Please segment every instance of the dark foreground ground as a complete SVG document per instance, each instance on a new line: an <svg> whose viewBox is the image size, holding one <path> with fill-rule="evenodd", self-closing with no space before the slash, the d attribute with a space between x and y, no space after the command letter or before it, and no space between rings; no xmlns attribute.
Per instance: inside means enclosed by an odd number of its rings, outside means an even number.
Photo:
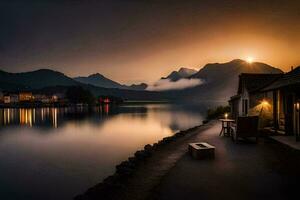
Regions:
<svg viewBox="0 0 300 200"><path fill-rule="evenodd" d="M82 199L171 199L235 199L289 199L299 196L300 172L300 153L267 139L260 139L258 144L251 142L240 142L236 144L232 142L230 138L218 136L221 126L218 122L214 122L197 129L187 137L181 138L155 153L150 159L139 167L134 175L121 187L115 191L104 194L98 193L96 187L92 193L82 196ZM216 147L214 160L194 160L186 153L188 142L208 142Z"/></svg>
<svg viewBox="0 0 300 200"><path fill-rule="evenodd" d="M188 154L184 155L169 172L156 187L152 194L152 199L189 199L193 198L202 199L291 199L297 197L299 193L300 169L300 157L298 153L279 144L267 140L261 139L257 145L250 142L242 142L235 144L228 138L218 136L219 123L210 129L196 136L194 141L206 141L216 147L216 156L214 160L197 161L192 159Z"/></svg>

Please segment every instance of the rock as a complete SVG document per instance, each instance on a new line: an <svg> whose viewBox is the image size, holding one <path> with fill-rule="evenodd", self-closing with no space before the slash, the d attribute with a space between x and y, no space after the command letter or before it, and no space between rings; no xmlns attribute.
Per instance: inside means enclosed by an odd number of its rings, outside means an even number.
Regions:
<svg viewBox="0 0 300 200"><path fill-rule="evenodd" d="M165 144L165 141L161 140L158 142L159 147L160 146L161 146Z"/></svg>
<svg viewBox="0 0 300 200"><path fill-rule="evenodd" d="M139 160L145 160L146 156L147 157L143 151L138 151L135 153L135 157Z"/></svg>
<svg viewBox="0 0 300 200"><path fill-rule="evenodd" d="M119 176L116 174L109 176L103 180L102 184L104 184L99 186L101 187L96 189L99 190L100 188L106 191L106 190L110 189L109 190L117 189L121 187L122 187L122 182L121 184L120 176Z"/></svg>
<svg viewBox="0 0 300 200"><path fill-rule="evenodd" d="M129 162L135 165L139 164L138 163L138 159L137 161L136 157L129 157L128 160Z"/></svg>
<svg viewBox="0 0 300 200"><path fill-rule="evenodd" d="M185 135L185 132L181 131L179 133L178 131L175 135L178 137L181 137Z"/></svg>
<svg viewBox="0 0 300 200"><path fill-rule="evenodd" d="M116 166L116 173L122 176L129 176L133 174L135 166L134 164L128 161L123 161L123 162Z"/></svg>
<svg viewBox="0 0 300 200"><path fill-rule="evenodd" d="M175 139L171 137L166 137L163 139L164 143L169 143Z"/></svg>
<svg viewBox="0 0 300 200"><path fill-rule="evenodd" d="M148 152L152 152L153 149L151 145L150 144L146 144L148 145L145 145L144 150Z"/></svg>
<svg viewBox="0 0 300 200"><path fill-rule="evenodd" d="M206 124L210 121L208 120L202 120L204 121L201 123Z"/></svg>
<svg viewBox="0 0 300 200"><path fill-rule="evenodd" d="M153 150L157 150L159 145L157 144L159 143L154 143L153 146Z"/></svg>

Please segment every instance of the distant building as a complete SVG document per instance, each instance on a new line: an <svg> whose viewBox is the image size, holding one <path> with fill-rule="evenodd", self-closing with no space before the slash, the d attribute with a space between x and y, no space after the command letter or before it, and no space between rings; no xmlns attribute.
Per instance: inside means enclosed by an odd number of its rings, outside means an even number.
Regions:
<svg viewBox="0 0 300 200"><path fill-rule="evenodd" d="M7 104L11 103L11 100L9 95L5 95L4 98L4 103Z"/></svg>
<svg viewBox="0 0 300 200"><path fill-rule="evenodd" d="M42 94L35 94L34 96L34 100L35 102L46 103L50 103L51 100L49 96Z"/></svg>
<svg viewBox="0 0 300 200"><path fill-rule="evenodd" d="M18 103L19 101L19 95L15 94L7 94L9 95L4 95L3 99L4 97L4 103L7 104L14 103Z"/></svg>
<svg viewBox="0 0 300 200"><path fill-rule="evenodd" d="M34 97L33 98L32 92L20 92L19 95L19 101L22 102L27 102L32 101Z"/></svg>
<svg viewBox="0 0 300 200"><path fill-rule="evenodd" d="M58 102L58 96L54 95L52 95L51 100L53 102Z"/></svg>
<svg viewBox="0 0 300 200"><path fill-rule="evenodd" d="M65 99L65 94L63 93L56 93L52 95L52 101L55 102L63 102Z"/></svg>

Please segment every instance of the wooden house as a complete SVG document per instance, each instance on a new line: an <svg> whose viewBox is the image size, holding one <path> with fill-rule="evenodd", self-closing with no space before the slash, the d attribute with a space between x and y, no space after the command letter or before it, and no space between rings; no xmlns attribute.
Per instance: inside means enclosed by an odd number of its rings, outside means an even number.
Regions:
<svg viewBox="0 0 300 200"><path fill-rule="evenodd" d="M238 90L236 95L230 98L229 102L231 109L231 117L235 119L240 116L257 115L261 114L262 108L261 104L266 104L267 101L269 105L272 104L272 93L267 91L265 92L261 92L261 89L269 85L283 75L281 74L260 74L246 73L242 73L239 77L239 81Z"/></svg>
<svg viewBox="0 0 300 200"><path fill-rule="evenodd" d="M297 68L285 74L274 82L266 87L262 89L262 92L273 92L273 99L274 103L273 110L273 119L274 123L273 128L277 133L281 133L287 135L296 135L298 140L300 139L300 131L299 127L300 121L299 109L300 105L300 67Z"/></svg>

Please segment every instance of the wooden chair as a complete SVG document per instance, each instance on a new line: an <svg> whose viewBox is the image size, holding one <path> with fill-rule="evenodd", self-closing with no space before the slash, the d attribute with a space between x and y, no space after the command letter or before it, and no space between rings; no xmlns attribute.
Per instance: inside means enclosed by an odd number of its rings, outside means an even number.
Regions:
<svg viewBox="0 0 300 200"><path fill-rule="evenodd" d="M259 117L257 116L248 116L246 117L238 117L237 119L237 123L235 128L232 129L234 130L232 133L232 139L236 142L237 142L239 138L255 137L256 138L256 142L258 142L259 133L258 128L258 123Z"/></svg>

